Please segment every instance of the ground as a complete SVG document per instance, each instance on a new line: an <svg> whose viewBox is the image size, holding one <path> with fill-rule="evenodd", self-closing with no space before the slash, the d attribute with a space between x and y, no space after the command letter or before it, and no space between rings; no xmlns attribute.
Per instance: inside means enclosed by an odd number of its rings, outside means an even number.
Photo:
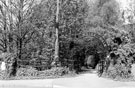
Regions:
<svg viewBox="0 0 135 88"><path fill-rule="evenodd" d="M75 77L61 78L53 79L33 80L11 80L5 81L7 80L3 81L1 79L0 84L0 88L135 88L135 82L122 82L116 81L109 79L99 77L101 78L99 78L95 72L88 72L84 74L81 74Z"/></svg>

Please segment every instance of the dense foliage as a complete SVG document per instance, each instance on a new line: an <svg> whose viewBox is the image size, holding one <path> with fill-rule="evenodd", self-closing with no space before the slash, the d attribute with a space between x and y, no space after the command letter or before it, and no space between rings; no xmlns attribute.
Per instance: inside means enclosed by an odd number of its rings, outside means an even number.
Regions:
<svg viewBox="0 0 135 88"><path fill-rule="evenodd" d="M135 39L134 34L135 30L134 27L134 23L132 22L128 25L124 25L124 20L127 20L124 17L124 12L120 11L118 3L114 0L97 0L93 1L83 0L60 0L59 7L59 23L56 23L56 0L42 0L37 3L36 0L17 0L19 1L11 0L6 0L9 2L3 1L5 0L0 0L1 3L0 8L0 51L1 55L0 60L6 62L7 64L6 76L37 76L41 75L45 76L50 74L53 75L62 75L68 73L67 69L72 70L76 70L76 72L80 71L83 66L85 66L86 59L90 55L96 56L93 63L96 63L96 66L101 60L106 60L106 55L110 55L110 58L107 60L110 64L108 68L107 74L114 77L114 78L118 75L122 77L127 76L131 74L131 66L135 61L134 41ZM58 28L59 46L59 56L60 68L52 69L52 63L54 59L55 45L56 37L55 32L56 34L56 28ZM93 32L99 37L93 37L90 35L85 35L89 32ZM107 47L103 46L103 42L102 39L107 43ZM31 66L31 68L24 68L28 66Z"/></svg>

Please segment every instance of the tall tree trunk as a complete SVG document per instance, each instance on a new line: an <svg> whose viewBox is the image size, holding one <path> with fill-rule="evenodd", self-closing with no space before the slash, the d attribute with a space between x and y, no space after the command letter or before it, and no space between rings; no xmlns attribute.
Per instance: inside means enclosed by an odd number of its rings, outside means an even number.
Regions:
<svg viewBox="0 0 135 88"><path fill-rule="evenodd" d="M55 28L56 26L56 30L55 37L56 35L55 46L55 53L54 58L54 62L56 65L59 58L59 0L57 0L57 4L56 17L56 24Z"/></svg>
<svg viewBox="0 0 135 88"><path fill-rule="evenodd" d="M22 57L22 39L20 37L19 42L19 59L23 58Z"/></svg>
<svg viewBox="0 0 135 88"><path fill-rule="evenodd" d="M4 20L3 18L4 22L4 38L5 48L4 52L7 52L8 43L7 38L7 19L6 18L7 14L6 10L5 12L3 8L3 12Z"/></svg>
<svg viewBox="0 0 135 88"><path fill-rule="evenodd" d="M22 31L21 27L22 29L23 19L23 8L24 0L20 0L19 3L20 7L19 5L19 10L18 15L19 13L18 19L18 23L19 37L19 50L18 48L19 52L19 59L21 59L22 49Z"/></svg>
<svg viewBox="0 0 135 88"><path fill-rule="evenodd" d="M17 57L14 57L14 61L13 61L12 65L11 69L12 67L11 71L10 76L16 76L16 73L18 65L18 59L21 60L22 56L22 32L23 18L23 8L24 0L19 0L18 3L19 1L18 6L19 4L18 18L17 29L19 34L18 35L20 36L17 36L17 42L16 43L17 47L16 45L17 49L17 53L16 51L17 55ZM12 27L12 26L11 25L11 27Z"/></svg>
<svg viewBox="0 0 135 88"><path fill-rule="evenodd" d="M11 4L12 6L12 4L11 0L9 0L9 8L11 12L9 14L9 28L10 34L9 32L8 37L9 41L8 39L9 43L9 52L13 52L14 51L13 46L13 37L12 33L13 29L13 18L12 9L13 11Z"/></svg>

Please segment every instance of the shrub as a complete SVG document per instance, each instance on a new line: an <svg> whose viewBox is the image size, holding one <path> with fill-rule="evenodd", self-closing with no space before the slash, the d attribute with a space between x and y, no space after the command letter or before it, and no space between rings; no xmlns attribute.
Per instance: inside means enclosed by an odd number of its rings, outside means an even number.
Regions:
<svg viewBox="0 0 135 88"><path fill-rule="evenodd" d="M63 76L71 73L72 74L70 70L69 72L69 68L63 67L54 67L51 69L46 70L42 71L39 71L32 67L27 67L25 68L18 68L16 75L16 77L14 78L15 77L10 77L8 76L7 71L0 71L0 78L1 80L5 79L32 79L47 78L54 78Z"/></svg>
<svg viewBox="0 0 135 88"><path fill-rule="evenodd" d="M55 77L59 77L70 73L69 69L65 67L54 67L54 68L42 71L37 71L35 68L29 67L25 68L19 68L17 72L17 79L21 79L25 78L23 79L28 78L30 79L34 77L35 78L46 78L50 77L54 78Z"/></svg>
<svg viewBox="0 0 135 88"><path fill-rule="evenodd" d="M16 68L17 66L15 64L16 55L14 53L10 53L4 52L6 53L2 53L0 56L0 57L2 60L3 61L6 63L6 70L4 71L0 71L0 79L7 79L12 77L10 76L14 76L16 72Z"/></svg>
<svg viewBox="0 0 135 88"><path fill-rule="evenodd" d="M0 80L7 79L9 78L7 72L5 71L1 71L0 69Z"/></svg>
<svg viewBox="0 0 135 88"><path fill-rule="evenodd" d="M39 71L39 76L55 76L53 77L62 76L68 74L70 72L68 68L64 67L54 67L54 68L47 70L43 71Z"/></svg>
<svg viewBox="0 0 135 88"><path fill-rule="evenodd" d="M29 67L25 68L19 68L16 75L18 77L24 77L37 76L38 72L38 71L34 69L36 68Z"/></svg>
<svg viewBox="0 0 135 88"><path fill-rule="evenodd" d="M131 77L132 73L131 72L131 65L133 64L133 60L134 50L132 47L132 44L126 43L128 44L123 45L116 50L117 51L112 51L111 54L112 52L115 56L114 55L115 59L115 61L113 57L112 59L114 60L110 63L112 64L110 65L106 74L109 78L114 78L112 79L119 78L125 79L126 77L126 79Z"/></svg>
<svg viewBox="0 0 135 88"><path fill-rule="evenodd" d="M122 79L126 79L131 77L131 68L126 67L121 65L116 64L115 66L111 65L108 70L107 73L105 73L106 76L113 79L118 79L118 78Z"/></svg>

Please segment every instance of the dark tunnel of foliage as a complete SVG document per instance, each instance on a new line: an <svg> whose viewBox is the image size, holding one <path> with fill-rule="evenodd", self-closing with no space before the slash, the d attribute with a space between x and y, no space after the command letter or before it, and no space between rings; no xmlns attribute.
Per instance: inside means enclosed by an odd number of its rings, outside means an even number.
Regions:
<svg viewBox="0 0 135 88"><path fill-rule="evenodd" d="M103 49L103 46L98 45L98 42L96 41L89 41L89 42L84 39L83 41L80 39L73 39L75 40L71 39L73 40L68 39L70 40L66 39L61 39L60 46L60 52L59 50L61 65L64 66L71 67L71 69L76 69L74 70L80 71L82 66L86 67L86 60L88 56L93 55L94 57L92 61L93 62L89 62L91 65L93 69L94 69L99 62L100 58L99 55L104 53L98 53L98 51L99 51L97 47L102 47ZM104 56L103 58L105 58Z"/></svg>

